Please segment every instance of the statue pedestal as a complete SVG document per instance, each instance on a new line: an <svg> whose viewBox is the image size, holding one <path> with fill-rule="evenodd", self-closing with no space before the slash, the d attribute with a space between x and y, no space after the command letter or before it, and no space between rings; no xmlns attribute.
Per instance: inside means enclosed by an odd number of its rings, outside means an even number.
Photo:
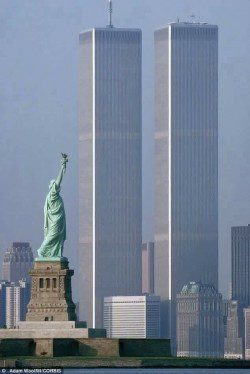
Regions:
<svg viewBox="0 0 250 374"><path fill-rule="evenodd" d="M69 269L68 265L68 261L66 258L58 259L57 261L45 258L47 259L37 259L34 263L34 268L30 270L30 275L32 280L31 299L28 305L28 310L26 316L26 321L76 321L75 306L72 300L71 282L71 278L75 271Z"/></svg>
<svg viewBox="0 0 250 374"><path fill-rule="evenodd" d="M85 322L76 322L75 305L72 300L71 283L71 278L74 273L68 266L68 260L64 257L59 258L38 258L34 263L34 267L30 271L30 275L32 280L31 299L28 305L28 310L26 316L26 321L19 322L15 329L0 329L0 355L2 351L7 356L19 355L26 356L35 355L41 357L51 357L83 355L89 355L90 352L102 355L106 348L106 330L88 328Z"/></svg>

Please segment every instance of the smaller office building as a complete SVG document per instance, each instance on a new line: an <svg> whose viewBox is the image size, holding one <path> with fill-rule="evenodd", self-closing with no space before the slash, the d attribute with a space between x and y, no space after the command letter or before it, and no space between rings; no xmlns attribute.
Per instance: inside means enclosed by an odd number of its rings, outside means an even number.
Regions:
<svg viewBox="0 0 250 374"><path fill-rule="evenodd" d="M223 343L224 331L222 305L222 295L218 293L213 285L207 284L203 284L199 282L189 282L188 284L184 285L181 291L177 296L177 356L196 357L223 357Z"/></svg>
<svg viewBox="0 0 250 374"><path fill-rule="evenodd" d="M122 296L104 297L104 328L106 329L108 338L160 338L160 297L158 296L145 294L141 296Z"/></svg>
<svg viewBox="0 0 250 374"><path fill-rule="evenodd" d="M248 360L250 359L250 307L244 309L244 316L245 324L244 328L245 332L245 359Z"/></svg>
<svg viewBox="0 0 250 374"><path fill-rule="evenodd" d="M243 312L237 300L230 300L229 302L228 311L227 324L225 341L224 350L224 357L231 359L242 359L243 357Z"/></svg>

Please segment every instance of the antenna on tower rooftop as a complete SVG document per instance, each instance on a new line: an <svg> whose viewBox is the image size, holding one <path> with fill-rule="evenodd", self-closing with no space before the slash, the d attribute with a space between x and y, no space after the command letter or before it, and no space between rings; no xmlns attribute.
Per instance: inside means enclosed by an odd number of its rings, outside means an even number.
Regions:
<svg viewBox="0 0 250 374"><path fill-rule="evenodd" d="M112 21L112 17L113 9L112 0L109 0L109 24L110 25L106 26L112 28L113 26Z"/></svg>
<svg viewBox="0 0 250 374"><path fill-rule="evenodd" d="M191 14L190 16L192 24L193 23L195 23L196 14L195 16L195 14Z"/></svg>

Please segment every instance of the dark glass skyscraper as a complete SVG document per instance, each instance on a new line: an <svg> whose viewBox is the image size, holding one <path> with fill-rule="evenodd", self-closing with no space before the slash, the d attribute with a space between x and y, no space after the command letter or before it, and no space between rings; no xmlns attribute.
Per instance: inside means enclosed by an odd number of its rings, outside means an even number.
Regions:
<svg viewBox="0 0 250 374"><path fill-rule="evenodd" d="M160 296L162 301L161 322L163 336L175 337L176 322L175 317L175 295L182 290L183 285L191 281L197 281L218 286L218 26L206 24L182 22L184 23L173 23L155 32L155 286L155 293Z"/></svg>
<svg viewBox="0 0 250 374"><path fill-rule="evenodd" d="M232 279L232 299L238 301L241 307L248 307L250 304L250 225L246 226L232 227L231 230L231 249Z"/></svg>
<svg viewBox="0 0 250 374"><path fill-rule="evenodd" d="M121 295L137 295L141 293L141 191L141 143L142 139L141 130L142 125L141 118L141 31L137 29L117 29L113 27L91 29L80 34L80 75L79 98L79 233L79 256L80 278L79 293L80 318L88 322L89 327L101 327L103 323L103 297Z"/></svg>

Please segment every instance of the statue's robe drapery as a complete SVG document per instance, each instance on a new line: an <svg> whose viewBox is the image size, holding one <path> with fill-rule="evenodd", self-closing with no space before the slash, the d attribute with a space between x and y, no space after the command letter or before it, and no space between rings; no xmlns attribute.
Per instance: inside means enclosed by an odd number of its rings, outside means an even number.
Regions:
<svg viewBox="0 0 250 374"><path fill-rule="evenodd" d="M44 240L41 246L38 250L39 256L44 257L61 257L63 252L63 246L66 239L66 219L63 201L59 193L60 189L54 180L46 199L44 209Z"/></svg>

